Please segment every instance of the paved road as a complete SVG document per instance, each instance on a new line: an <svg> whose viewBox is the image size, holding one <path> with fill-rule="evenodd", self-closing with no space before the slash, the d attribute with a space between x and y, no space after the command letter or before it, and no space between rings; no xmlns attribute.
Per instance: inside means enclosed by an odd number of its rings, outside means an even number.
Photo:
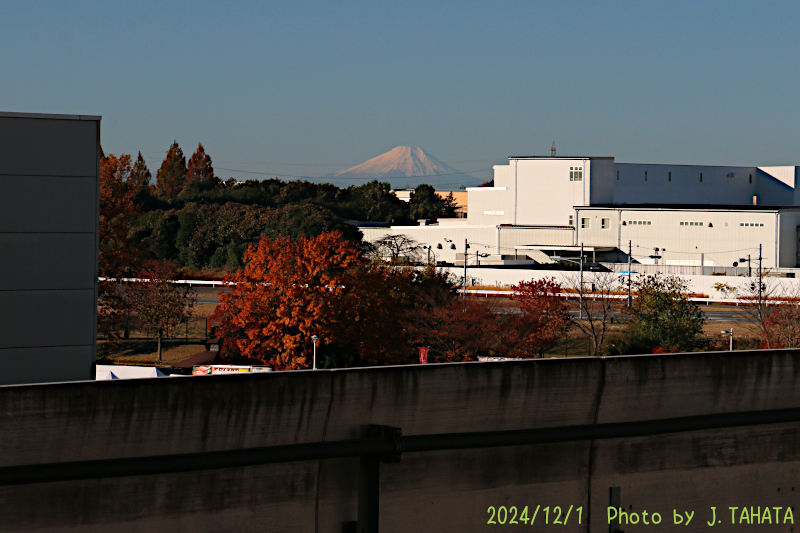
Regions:
<svg viewBox="0 0 800 533"><path fill-rule="evenodd" d="M712 321L739 322L745 322L748 320L742 316L742 308L727 306L709 306L701 305L700 308L704 313L707 320ZM220 302L217 293L220 289L202 289L198 291L198 303L218 305ZM499 308L494 312L501 313L519 313L519 309L515 308ZM622 314L616 311L612 313L615 321L621 320ZM570 311L576 318L579 312L575 310Z"/></svg>
<svg viewBox="0 0 800 533"><path fill-rule="evenodd" d="M706 320L711 321L736 322L748 322L747 318L743 316L741 310L717 309L707 309L701 306L701 310L705 314ZM494 311L499 314L519 314L521 310L514 308L501 308ZM623 314L617 311L612 311L611 315L616 322L623 317ZM577 318L580 313L576 310L570 310L570 314Z"/></svg>

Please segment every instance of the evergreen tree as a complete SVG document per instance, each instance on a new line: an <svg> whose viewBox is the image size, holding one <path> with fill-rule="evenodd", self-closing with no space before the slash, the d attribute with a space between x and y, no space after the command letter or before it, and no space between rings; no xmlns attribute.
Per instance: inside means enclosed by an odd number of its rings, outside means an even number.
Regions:
<svg viewBox="0 0 800 533"><path fill-rule="evenodd" d="M456 209L456 203L451 193L448 197L443 198L436 194L435 189L429 185L423 184L416 187L410 201L410 215L412 219L434 219L440 217L453 217Z"/></svg>
<svg viewBox="0 0 800 533"><path fill-rule="evenodd" d="M137 192L149 190L150 183L152 176L142 156L141 152L139 152L138 157L132 168L128 182L133 189Z"/></svg>
<svg viewBox="0 0 800 533"><path fill-rule="evenodd" d="M702 331L705 318L698 306L688 299L688 284L679 277L658 274L649 276L641 276L634 282L633 287L637 295L631 312L631 319L625 329L612 340L611 347L608 351L610 355L641 353L685 352L700 348L703 344Z"/></svg>
<svg viewBox="0 0 800 533"><path fill-rule="evenodd" d="M167 152L164 160L157 174L156 190L158 194L170 198L176 197L186 185L186 178L187 172L186 159L177 141L174 141Z"/></svg>
<svg viewBox="0 0 800 533"><path fill-rule="evenodd" d="M197 150L191 157L188 163L185 182L188 185L195 183L202 183L214 180L214 171L210 156L206 153L202 143L199 143Z"/></svg>

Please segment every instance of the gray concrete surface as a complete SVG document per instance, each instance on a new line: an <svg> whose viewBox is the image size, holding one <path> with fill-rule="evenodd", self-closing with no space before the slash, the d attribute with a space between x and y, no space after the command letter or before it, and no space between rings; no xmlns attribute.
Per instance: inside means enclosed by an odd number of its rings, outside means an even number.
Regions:
<svg viewBox="0 0 800 533"><path fill-rule="evenodd" d="M800 351L778 351L657 355L611 358L585 358L289 372L243 376L221 376L0 387L0 467L212 451L357 438L361 425L375 423L402 426L405 435L517 429L642 420L800 406ZM721 508L715 531L742 531L741 524L731 524L729 506L795 506L800 495L800 424L774 424L625 439L472 450L405 453L401 464L383 464L381 478L381 531L492 531L523 528L532 531L608 531L606 516L610 486L621 487L621 505L630 511L660 512L661 525L621 527L623 531L709 531L710 506ZM11 512L0 513L1 531L341 531L341 523L357 519L357 459L333 459L195 472L0 487L0 499ZM529 517L538 504L541 508L535 526L487 525L489 507L529 507ZM582 506L582 524L576 523L577 509L566 525L552 525L556 505L565 512ZM696 513L690 525L673 525L672 509ZM793 524L771 525L768 531L791 531ZM541 524L545 506L550 506L550 526Z"/></svg>

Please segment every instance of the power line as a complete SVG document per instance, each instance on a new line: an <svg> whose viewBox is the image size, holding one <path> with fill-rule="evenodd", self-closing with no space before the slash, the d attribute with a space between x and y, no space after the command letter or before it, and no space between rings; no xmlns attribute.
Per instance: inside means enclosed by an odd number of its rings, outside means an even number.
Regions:
<svg viewBox="0 0 800 533"><path fill-rule="evenodd" d="M726 254L727 253L739 252L757 250L757 247L748 247L750 248L737 249L733 250L710 252L702 252L706 255ZM701 252L663 250L661 251L665 251L669 253L679 254L696 255ZM633 247L643 250L651 251L655 247L648 247L636 245L633 245Z"/></svg>
<svg viewBox="0 0 800 533"><path fill-rule="evenodd" d="M266 176L285 177L312 179L335 180L366 180L371 181L379 178L372 176L368 177L350 176L317 176L293 175L270 172L249 171L216 166L216 170L222 170L247 174ZM381 176L379 180L425 179L428 178L435 178L441 176L451 176L467 174L471 172L483 172L493 170L491 169L476 169L472 170L467 170L449 173L405 176L407 175L387 176Z"/></svg>

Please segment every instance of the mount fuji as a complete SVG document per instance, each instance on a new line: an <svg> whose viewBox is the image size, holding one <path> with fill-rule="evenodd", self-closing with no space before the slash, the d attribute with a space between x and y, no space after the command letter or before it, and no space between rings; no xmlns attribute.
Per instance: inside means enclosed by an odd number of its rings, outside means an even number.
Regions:
<svg viewBox="0 0 800 533"><path fill-rule="evenodd" d="M372 180L377 180L390 183L393 188L414 187L421 184L428 184L438 189L457 189L461 186L473 186L479 183L479 179L469 175L445 163L418 147L404 146L397 146L389 151L356 166L329 174L323 177L329 179L338 186L352 185L360 185Z"/></svg>

